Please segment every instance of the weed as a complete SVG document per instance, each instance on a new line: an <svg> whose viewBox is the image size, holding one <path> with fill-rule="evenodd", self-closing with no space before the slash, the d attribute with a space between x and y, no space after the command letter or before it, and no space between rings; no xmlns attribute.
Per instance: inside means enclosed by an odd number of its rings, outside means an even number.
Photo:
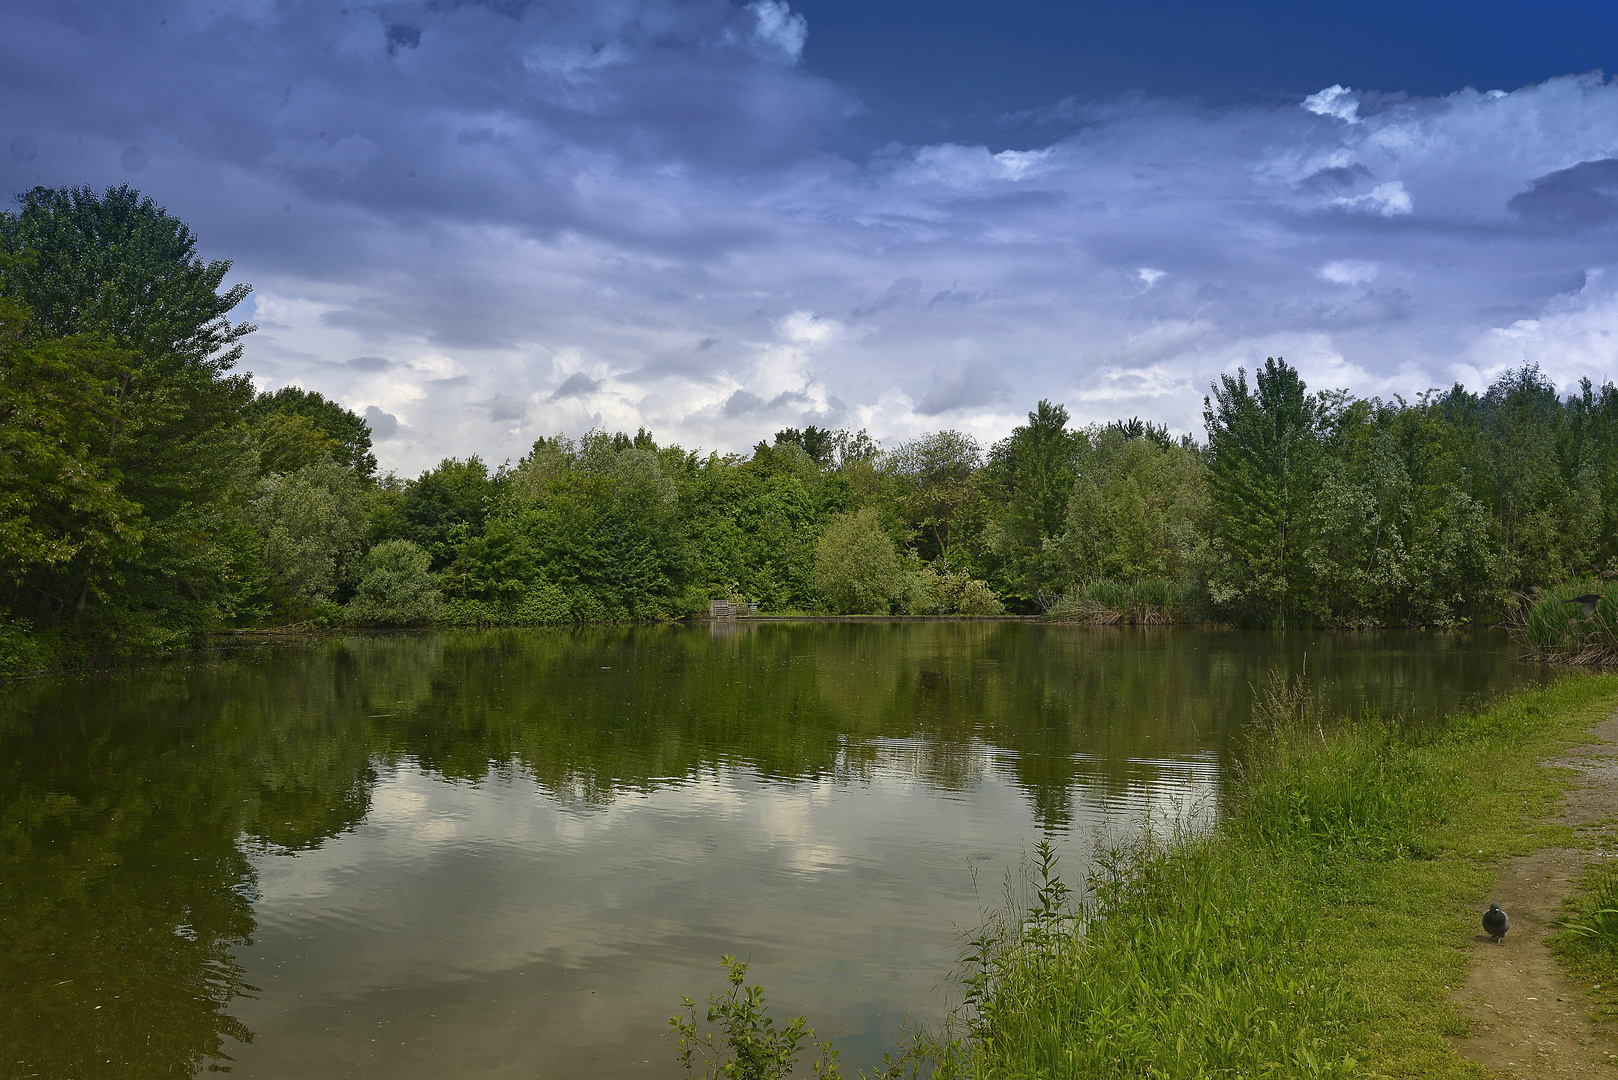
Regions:
<svg viewBox="0 0 1618 1080"><path fill-rule="evenodd" d="M785 1080L792 1075L805 1040L820 1050L821 1058L810 1064L815 1075L826 1080L840 1080L836 1051L829 1042L817 1042L803 1015L792 1019L778 1029L765 1003L762 985L744 985L749 965L728 955L719 961L728 968L729 992L707 998L706 1022L718 1025L723 1039L717 1041L713 1032L702 1033L695 1001L688 997L681 999L687 1013L669 1018L676 1039L680 1061L688 1076L694 1076L700 1060L706 1080Z"/></svg>

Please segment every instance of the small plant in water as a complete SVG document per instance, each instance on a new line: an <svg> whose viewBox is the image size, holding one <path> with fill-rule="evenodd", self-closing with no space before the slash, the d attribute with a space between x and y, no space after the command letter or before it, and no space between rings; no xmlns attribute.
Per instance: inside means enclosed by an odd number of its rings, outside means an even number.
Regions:
<svg viewBox="0 0 1618 1080"><path fill-rule="evenodd" d="M719 962L728 968L729 991L723 995L710 995L707 1000L706 1023L719 1027L719 1039L713 1031L702 1032L695 1000L682 997L685 1014L670 1017L670 1025L678 1040L679 1059L688 1076L695 1076L699 1065L706 1080L784 1080L791 1076L805 1043L820 1050L820 1058L810 1064L815 1075L823 1080L841 1080L836 1051L829 1042L819 1041L803 1016L790 1019L783 1027L777 1028L765 1001L762 985L745 985L748 964L726 954Z"/></svg>

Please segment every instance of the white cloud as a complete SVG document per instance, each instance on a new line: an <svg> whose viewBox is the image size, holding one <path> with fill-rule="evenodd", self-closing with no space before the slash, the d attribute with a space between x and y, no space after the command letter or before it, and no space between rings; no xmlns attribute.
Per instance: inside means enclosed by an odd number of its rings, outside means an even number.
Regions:
<svg viewBox="0 0 1618 1080"><path fill-rule="evenodd" d="M1203 108L1186 101L1127 99L1096 108L1045 144L1007 149L942 141L846 155L854 95L801 64L807 23L779 0L746 6L648 0L632 5L530 4L518 18L478 4L420 6L421 45L388 57L380 15L308 5L303 17L267 19L252 55L83 32L56 65L0 66L0 110L38 146L0 159L8 185L123 182L120 155L136 136L149 157L140 185L195 229L206 258L227 258L258 293L244 366L267 389L295 382L377 415L382 465L410 473L449 454L515 459L539 436L603 425L710 449L743 450L779 426L846 425L898 440L948 423L993 442L1042 396L1065 400L1080 423L1136 414L1198 431L1202 393L1219 372L1279 354L1304 362L1309 379L1368 393L1408 392L1531 358L1593 373L1613 369L1602 323L1617 316L1599 271L1617 262L1603 178L1618 155L1618 85L1597 75L1555 79L1511 92L1375 99L1337 86L1296 102ZM230 91L194 110L122 92L171 70ZM2 9L0 62L20 57L13 17ZM82 103L121 102L112 120Z"/></svg>
<svg viewBox="0 0 1618 1080"><path fill-rule="evenodd" d="M1351 124L1360 123L1358 114L1359 100L1353 91L1340 85L1335 84L1305 98L1302 104L1305 109L1317 115L1328 116L1343 120Z"/></svg>
<svg viewBox="0 0 1618 1080"><path fill-rule="evenodd" d="M1375 263L1359 260L1337 260L1323 265L1318 272L1319 277L1324 280L1338 284L1353 285L1369 283L1377 278L1378 268Z"/></svg>
<svg viewBox="0 0 1618 1080"><path fill-rule="evenodd" d="M1413 213L1413 203L1402 181L1391 181L1377 185L1370 192L1350 197L1340 197L1333 200L1330 205L1352 211L1359 211L1377 214L1384 217L1392 217Z"/></svg>
<svg viewBox="0 0 1618 1080"><path fill-rule="evenodd" d="M1492 327L1478 334L1450 370L1454 376L1475 385L1483 385L1510 369L1529 363L1538 364L1544 373L1565 392L1574 388L1582 377L1599 384L1618 375L1618 295L1609 272L1594 270L1589 274L1585 286L1576 293L1559 297L1532 318L1519 319L1505 325Z"/></svg>
<svg viewBox="0 0 1618 1080"><path fill-rule="evenodd" d="M799 61L807 39L808 31L807 21L803 16L792 12L788 0L757 0L747 7L756 16L755 40L794 63Z"/></svg>

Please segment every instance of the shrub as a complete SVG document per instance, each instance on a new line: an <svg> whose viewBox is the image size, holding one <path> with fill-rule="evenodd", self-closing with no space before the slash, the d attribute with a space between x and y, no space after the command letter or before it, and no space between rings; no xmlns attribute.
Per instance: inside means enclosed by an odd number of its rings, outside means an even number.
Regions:
<svg viewBox="0 0 1618 1080"><path fill-rule="evenodd" d="M707 1080L790 1080L805 1038L822 1053L820 1059L811 1063L812 1072L823 1080L840 1079L836 1050L827 1042L817 1042L814 1030L807 1027L803 1015L792 1019L777 1029L760 985L744 986L748 964L726 955L719 961L728 968L729 991L723 996L709 995L706 1022L718 1025L724 1036L722 1045L712 1033L702 1033L694 999L681 998L687 1014L670 1017L670 1027L676 1036L681 1063L688 1076L695 1076L700 1054Z"/></svg>
<svg viewBox="0 0 1618 1080"><path fill-rule="evenodd" d="M440 602L436 580L431 573L429 556L416 544L407 540L392 540L378 544L366 554L361 580L355 596L348 606L348 619L359 625L386 626L411 626L431 622L439 616Z"/></svg>
<svg viewBox="0 0 1618 1080"><path fill-rule="evenodd" d="M973 578L963 572L953 572L922 563L902 573L896 596L899 612L911 615L959 614L966 615L994 615L1004 612L1003 605L987 583Z"/></svg>
<svg viewBox="0 0 1618 1080"><path fill-rule="evenodd" d="M814 576L815 586L834 612L841 614L886 614L903 585L898 555L893 541L881 527L876 509L869 508L854 513L840 514L830 523L816 548Z"/></svg>

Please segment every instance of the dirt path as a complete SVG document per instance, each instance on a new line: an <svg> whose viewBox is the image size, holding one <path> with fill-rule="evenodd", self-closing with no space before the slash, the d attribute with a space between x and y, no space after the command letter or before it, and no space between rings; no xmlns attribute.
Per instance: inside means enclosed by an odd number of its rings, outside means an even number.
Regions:
<svg viewBox="0 0 1618 1080"><path fill-rule="evenodd" d="M1495 948L1480 928L1467 984L1452 993L1452 999L1472 1025L1471 1034L1453 1041L1459 1053L1502 1076L1618 1077L1618 1028L1596 1020L1586 990L1567 978L1545 944L1554 918L1592 859L1602 857L1589 850L1557 848L1503 863L1492 899L1509 912L1512 925L1505 944ZM1613 852L1618 834L1618 719L1614 716L1595 729L1602 742L1580 749L1562 762L1584 772L1589 780L1571 791L1563 810L1568 822L1596 839L1602 851Z"/></svg>

